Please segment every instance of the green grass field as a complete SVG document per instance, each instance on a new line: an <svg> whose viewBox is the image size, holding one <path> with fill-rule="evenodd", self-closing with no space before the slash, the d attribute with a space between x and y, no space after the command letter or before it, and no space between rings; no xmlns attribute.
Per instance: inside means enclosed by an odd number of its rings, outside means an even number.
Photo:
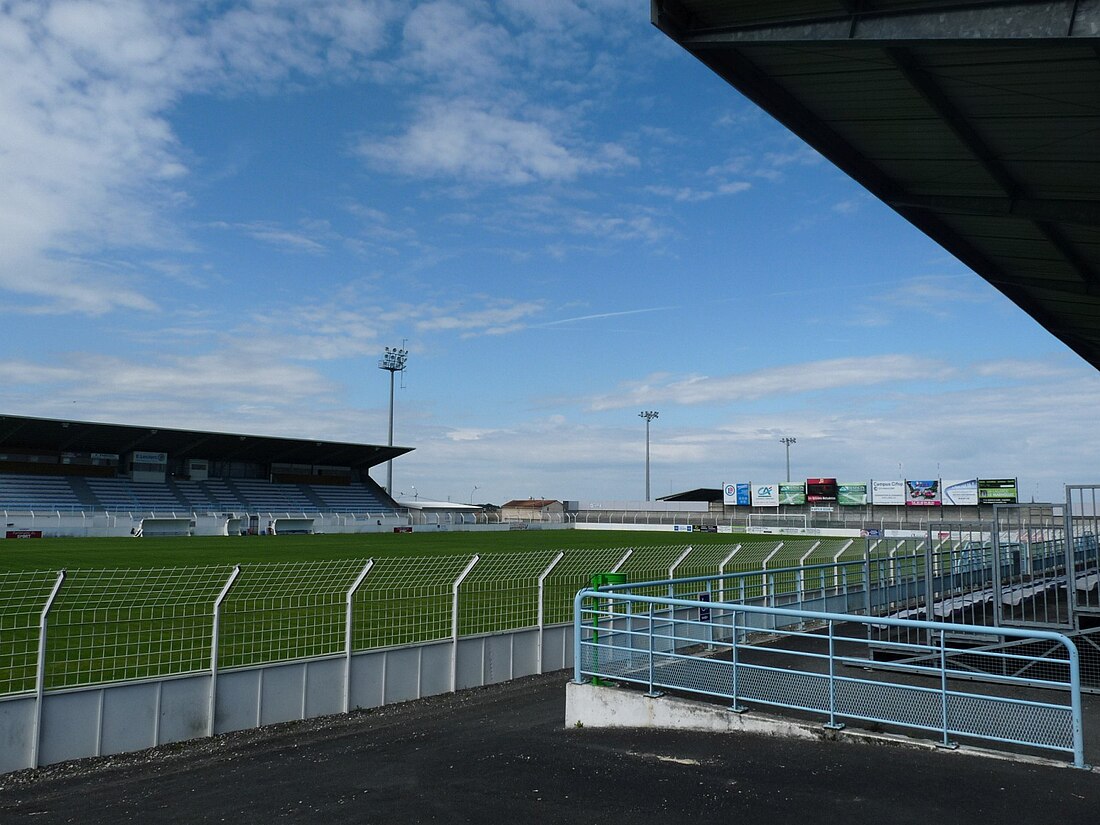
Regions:
<svg viewBox="0 0 1100 825"><path fill-rule="evenodd" d="M574 595L595 573L609 571L621 562L628 548L634 551L620 569L631 582L663 580L688 545L694 549L676 571L677 577L714 575L736 545L743 545L729 571L758 571L767 557L770 569L831 559L845 545L839 540L786 539L780 553L771 553L782 537L700 533L556 530L532 531L294 536L7 540L0 542L0 695L34 690L41 611L62 569L66 575L48 617L44 683L51 689L208 670L213 632L213 604L238 564L241 568L222 606L218 646L218 667L242 666L341 653L346 645L346 595L369 561L372 566L353 598L351 645L357 651L451 638L453 630L454 583L477 553L479 560L461 583L458 600L458 633L468 635L537 626L540 603L538 580L561 551L564 555L546 578L541 601L544 625L571 621ZM762 579L757 574L742 597L758 596ZM781 574L772 587L795 588L795 578ZM689 596L701 586L686 585L676 595Z"/></svg>
<svg viewBox="0 0 1100 825"><path fill-rule="evenodd" d="M365 534L166 538L116 538L5 540L0 543L0 572L76 568L84 569L169 567L260 562L290 562L378 558L405 555L423 556L578 549L630 547L646 545L693 546L736 543L740 541L760 541L760 536L702 533L657 533L616 531L548 530L486 532L482 533L436 532Z"/></svg>

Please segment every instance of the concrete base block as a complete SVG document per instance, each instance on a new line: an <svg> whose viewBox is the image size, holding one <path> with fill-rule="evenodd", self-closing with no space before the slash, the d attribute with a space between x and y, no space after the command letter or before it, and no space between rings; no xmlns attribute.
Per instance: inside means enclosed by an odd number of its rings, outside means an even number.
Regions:
<svg viewBox="0 0 1100 825"><path fill-rule="evenodd" d="M718 704L672 696L650 697L640 690L569 682L566 686L566 728L642 728L697 731L712 733L739 733L786 737L807 740L857 742L882 746L913 748L944 753L966 754L1048 766L1071 767L1071 763L1034 756L967 746L945 751L935 742L841 726L837 728L827 727L825 718L816 722L781 717L752 710L740 714Z"/></svg>

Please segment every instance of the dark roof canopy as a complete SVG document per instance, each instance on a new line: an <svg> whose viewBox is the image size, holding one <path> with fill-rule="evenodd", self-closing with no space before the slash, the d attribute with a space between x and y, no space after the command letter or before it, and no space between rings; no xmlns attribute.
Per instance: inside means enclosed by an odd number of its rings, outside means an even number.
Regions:
<svg viewBox="0 0 1100 825"><path fill-rule="evenodd" d="M0 415L0 453L13 453L37 451L123 454L136 450L168 453L173 458L200 458L213 460L263 463L290 463L337 466L366 469L412 451L407 447L394 447L313 440L183 430Z"/></svg>
<svg viewBox="0 0 1100 825"><path fill-rule="evenodd" d="M723 501L723 491L718 488L697 488L695 489L676 493L657 498L658 501L675 502L716 502Z"/></svg>
<svg viewBox="0 0 1100 825"><path fill-rule="evenodd" d="M653 22L669 36L1008 297L1093 366L1100 368L1100 0L652 0Z"/></svg>

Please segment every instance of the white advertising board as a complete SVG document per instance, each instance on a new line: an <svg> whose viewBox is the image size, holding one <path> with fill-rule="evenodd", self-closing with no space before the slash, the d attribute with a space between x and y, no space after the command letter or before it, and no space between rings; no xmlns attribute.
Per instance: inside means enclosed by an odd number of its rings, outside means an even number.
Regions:
<svg viewBox="0 0 1100 825"><path fill-rule="evenodd" d="M945 480L941 482L942 502L944 506L977 506L979 502L978 495L978 480L974 478L965 480Z"/></svg>
<svg viewBox="0 0 1100 825"><path fill-rule="evenodd" d="M754 483L751 487L751 500L752 506L759 507L779 507L779 487L778 483Z"/></svg>
<svg viewBox="0 0 1100 825"><path fill-rule="evenodd" d="M876 481L872 480L872 504L882 506L904 506L906 502L906 486L904 480L890 480Z"/></svg>
<svg viewBox="0 0 1100 825"><path fill-rule="evenodd" d="M737 503L737 487L736 483L725 483L723 486L723 504L729 506L735 506Z"/></svg>

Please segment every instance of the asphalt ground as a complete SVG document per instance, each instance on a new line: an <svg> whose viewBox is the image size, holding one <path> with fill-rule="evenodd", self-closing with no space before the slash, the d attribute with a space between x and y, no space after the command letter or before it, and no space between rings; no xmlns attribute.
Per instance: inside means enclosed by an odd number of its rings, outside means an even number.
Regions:
<svg viewBox="0 0 1100 825"><path fill-rule="evenodd" d="M906 823L935 824L995 822L1068 825L1100 821L1100 773L937 751L827 741L811 742L750 735L564 728L564 685L570 674L562 672L369 711L219 736L116 757L85 760L0 777L0 822L5 823L306 823L723 823Z"/></svg>

